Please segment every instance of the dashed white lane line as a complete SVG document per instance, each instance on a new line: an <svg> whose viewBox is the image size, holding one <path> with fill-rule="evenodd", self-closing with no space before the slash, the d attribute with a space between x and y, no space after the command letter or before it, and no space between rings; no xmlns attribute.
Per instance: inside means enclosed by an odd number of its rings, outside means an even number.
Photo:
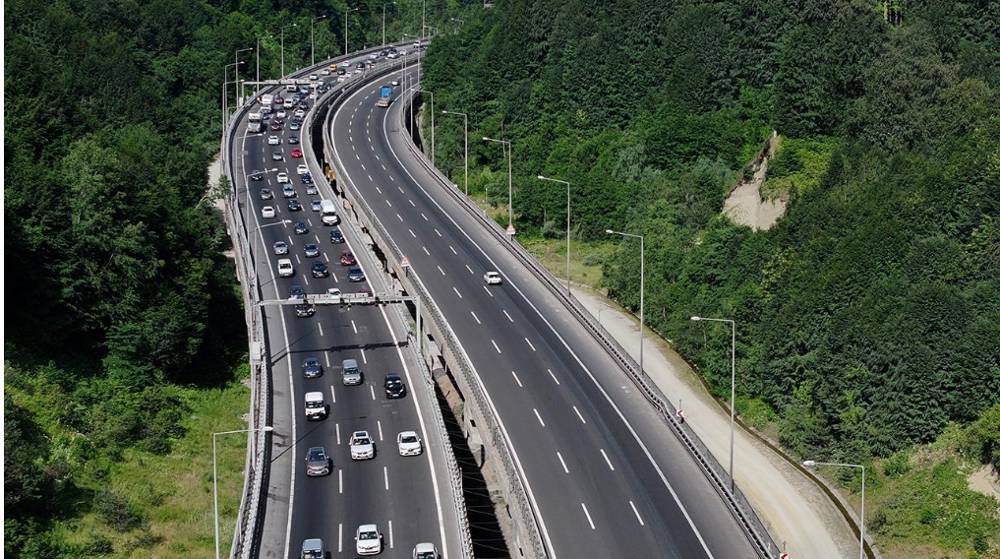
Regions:
<svg viewBox="0 0 1000 559"><path fill-rule="evenodd" d="M587 508L585 504L581 502L581 506L585 515L589 525L592 530L596 530L596 528L594 524Z"/></svg>
<svg viewBox="0 0 1000 559"><path fill-rule="evenodd" d="M338 469L338 492L339 494L343 494L343 471L342 469Z"/></svg>
<svg viewBox="0 0 1000 559"><path fill-rule="evenodd" d="M409 233L410 233L412 237L416 239L417 237L413 230L411 229L409 229Z"/></svg>
<svg viewBox="0 0 1000 559"><path fill-rule="evenodd" d="M442 269L440 265L437 265L437 269L438 269L442 276L446 276L446 274L444 270Z"/></svg>
<svg viewBox="0 0 1000 559"><path fill-rule="evenodd" d="M536 349L527 337L524 338L524 339L532 350L533 351L537 351Z"/></svg>
<svg viewBox="0 0 1000 559"><path fill-rule="evenodd" d="M423 251L424 251L427 256L430 256L430 254L426 246L422 246Z"/></svg>
<svg viewBox="0 0 1000 559"><path fill-rule="evenodd" d="M437 235L437 236L442 237L442 235L440 231L436 228L434 228L434 230Z"/></svg>
<svg viewBox="0 0 1000 559"><path fill-rule="evenodd" d="M389 491L389 483L387 470L387 466L383 466L384 480L384 484L386 492L387 491Z"/></svg>
<svg viewBox="0 0 1000 559"><path fill-rule="evenodd" d="M352 318L351 323L351 325L354 332L356 335L358 332L358 330L355 322Z"/></svg>
<svg viewBox="0 0 1000 559"><path fill-rule="evenodd" d="M391 175L389 175L389 179L392 181L394 181L395 180L393 176Z"/></svg>
<svg viewBox="0 0 1000 559"><path fill-rule="evenodd" d="M453 246L449 245L450 250L454 253L453 254L457 255L457 251L455 250Z"/></svg>
<svg viewBox="0 0 1000 559"><path fill-rule="evenodd" d="M325 260L328 264L330 261L329 256L324 252L325 253L323 255Z"/></svg>
<svg viewBox="0 0 1000 559"><path fill-rule="evenodd" d="M335 423L335 430L337 445L339 446L341 443L341 436L340 432L339 423Z"/></svg>
<svg viewBox="0 0 1000 559"><path fill-rule="evenodd" d="M542 427L545 427L545 424L536 408L533 408L533 411L536 416L537 419Z"/></svg>
<svg viewBox="0 0 1000 559"><path fill-rule="evenodd" d="M361 352L363 363L367 364L367 360L365 351L362 347Z"/></svg>
<svg viewBox="0 0 1000 559"><path fill-rule="evenodd" d="M551 370L552 369L547 369L547 371L553 380L558 386L560 383L558 379Z"/></svg>
<svg viewBox="0 0 1000 559"><path fill-rule="evenodd" d="M502 354L502 352L494 340L491 339L491 342L494 347L498 353L498 354Z"/></svg>
<svg viewBox="0 0 1000 559"><path fill-rule="evenodd" d="M465 266L469 272L470 274L474 275L474 271L473 270L470 266L466 264Z"/></svg>
<svg viewBox="0 0 1000 559"><path fill-rule="evenodd" d="M406 194L405 193L402 187L398 186L397 187L398 191L402 194Z"/></svg>
<svg viewBox="0 0 1000 559"><path fill-rule="evenodd" d="M557 456L560 463L564 471L564 473L569 474L569 471L567 466L564 460L559 451L556 451Z"/></svg>
<svg viewBox="0 0 1000 559"><path fill-rule="evenodd" d="M320 322L317 322L317 326L319 334L322 338L324 335L322 325Z"/></svg>
<svg viewBox="0 0 1000 559"><path fill-rule="evenodd" d="M362 162L361 166L362 170L366 172L367 171L366 167Z"/></svg>
<svg viewBox="0 0 1000 559"><path fill-rule="evenodd" d="M328 353L324 353L325 363L327 368L331 367L329 355Z"/></svg>
<svg viewBox="0 0 1000 559"><path fill-rule="evenodd" d="M360 161L360 156L356 153L355 152L356 158L357 159Z"/></svg>
<svg viewBox="0 0 1000 559"><path fill-rule="evenodd" d="M512 370L511 373L514 379L519 387L523 388L523 385L520 380L515 371Z"/></svg>
<svg viewBox="0 0 1000 559"><path fill-rule="evenodd" d="M369 174L367 175L370 182L373 182L373 179L371 175Z"/></svg>
<svg viewBox="0 0 1000 559"><path fill-rule="evenodd" d="M608 466L611 471L612 471L616 470L602 447L601 449L599 449L601 454Z"/></svg>
<svg viewBox="0 0 1000 559"><path fill-rule="evenodd" d="M472 316L479 325L481 325L482 324L480 320L474 311L470 311L470 312Z"/></svg>
<svg viewBox="0 0 1000 559"><path fill-rule="evenodd" d="M512 323L514 322L512 318L506 310L502 310L503 314L507 317L510 322Z"/></svg>
<svg viewBox="0 0 1000 559"><path fill-rule="evenodd" d="M411 207L415 207L415 203L411 200L413 199L408 199L409 204L410 202Z"/></svg>
<svg viewBox="0 0 1000 559"><path fill-rule="evenodd" d="M586 425L586 421L579 410L577 409L575 405L572 405L573 409L576 414L581 422ZM553 374L553 378L555 381L555 378ZM558 385L558 381L556 381L557 383ZM550 373L551 375L551 370Z"/></svg>
<svg viewBox="0 0 1000 559"><path fill-rule="evenodd" d="M394 542L392 525L392 521L390 520L388 521L389 541L389 545L390 549L394 548Z"/></svg>
<svg viewBox="0 0 1000 559"><path fill-rule="evenodd" d="M396 213L396 215L400 222L403 222L403 219L399 213Z"/></svg>
<svg viewBox="0 0 1000 559"><path fill-rule="evenodd" d="M387 199L385 201L388 206L391 207L392 207L392 206L391 202Z"/></svg>
<svg viewBox="0 0 1000 559"><path fill-rule="evenodd" d="M629 500L629 503L640 525L640 526L644 526L644 522L637 509L633 502L634 501Z"/></svg>
<svg viewBox="0 0 1000 559"><path fill-rule="evenodd" d="M308 278L307 276L303 276L303 281L307 287L309 284Z"/></svg>
<svg viewBox="0 0 1000 559"><path fill-rule="evenodd" d="M343 524L339 522L338 527L338 553L343 553Z"/></svg>
<svg viewBox="0 0 1000 559"><path fill-rule="evenodd" d="M484 290L490 297L494 297L494 296L490 290L485 286L482 286Z"/></svg>
<svg viewBox="0 0 1000 559"><path fill-rule="evenodd" d="M375 187L377 191L380 195L383 194L382 190L377 186Z"/></svg>
<svg viewBox="0 0 1000 559"><path fill-rule="evenodd" d="M382 441L384 440L383 432L382 427L380 420L377 420L377 428L379 436L379 440Z"/></svg>
<svg viewBox="0 0 1000 559"><path fill-rule="evenodd" d="M426 215L422 212L421 211L421 216L425 221L429 221L429 220Z"/></svg>
<svg viewBox="0 0 1000 559"><path fill-rule="evenodd" d="M332 403L336 403L335 389L334 385L330 385L330 390Z"/></svg>
<svg viewBox="0 0 1000 559"><path fill-rule="evenodd" d="M384 164L381 164L381 166L384 171L387 170Z"/></svg>
<svg viewBox="0 0 1000 559"><path fill-rule="evenodd" d="M370 389L371 399L374 401L376 398L373 385L369 385Z"/></svg>
<svg viewBox="0 0 1000 559"><path fill-rule="evenodd" d="M295 255L295 256L297 264L301 264L301 260L298 254Z"/></svg>
<svg viewBox="0 0 1000 559"><path fill-rule="evenodd" d="M463 298L461 294L456 287L453 286L453 289L456 294L460 299Z"/></svg>

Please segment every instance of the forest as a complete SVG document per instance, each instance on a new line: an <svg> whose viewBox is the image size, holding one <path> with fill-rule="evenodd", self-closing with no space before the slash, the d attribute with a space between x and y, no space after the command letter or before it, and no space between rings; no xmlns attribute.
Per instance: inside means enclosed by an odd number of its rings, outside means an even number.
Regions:
<svg viewBox="0 0 1000 559"><path fill-rule="evenodd" d="M135 451L163 457L184 432L183 419L191 413L187 389L211 391L237 380L233 372L246 360L246 332L233 267L222 254L229 241L212 205L216 195L207 189L207 168L220 146L224 67L235 62L236 50L260 46L261 77L279 76L282 41L287 72L310 63L312 31L318 60L343 52L345 2L304 1L108 0L12 1L5 3L5 177L4 194L6 287L5 386L5 553L11 557L77 557L105 555L115 549L104 535L72 539L65 528L82 514L96 511L112 531L126 533L146 522L126 496L106 489L110 472ZM347 36L352 50L381 41L382 4L353 1ZM418 10L415 6L388 6L390 36L419 31ZM254 51L241 53L240 77L245 79L257 70ZM230 108L235 100L231 84L227 90Z"/></svg>
<svg viewBox="0 0 1000 559"><path fill-rule="evenodd" d="M729 330L688 320L691 315L731 318L737 323L737 387L739 408L775 417L781 443L795 454L864 461L935 439L950 422L969 423L1000 400L1000 14L1000 3L976 1L922 0L891 3L836 0L620 1L600 4L583 0L511 0L436 37L426 60L425 88L434 92L436 108L470 114L470 190L506 211L506 162L497 146L477 141L483 135L512 141L515 221L522 237L562 237L566 222L565 187L534 179L539 173L571 181L573 236L579 241L607 241L607 227L646 236L646 321L696 365L717 395L729 394ZM721 215L722 202L773 130L783 139L766 182L790 200L787 213L772 230L756 232ZM608 294L634 312L639 308L639 243L625 242L602 264ZM438 120L436 162L460 185L462 180L462 123ZM984 461L998 461L989 448Z"/></svg>

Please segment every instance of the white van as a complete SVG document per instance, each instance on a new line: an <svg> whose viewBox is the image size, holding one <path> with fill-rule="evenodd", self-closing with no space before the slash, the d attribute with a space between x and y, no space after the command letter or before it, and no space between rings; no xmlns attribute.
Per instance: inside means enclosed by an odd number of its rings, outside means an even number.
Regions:
<svg viewBox="0 0 1000 559"><path fill-rule="evenodd" d="M305 415L308 420L325 419L327 415L327 407L324 400L324 394L319 390L314 392L307 392L304 396L304 405Z"/></svg>
<svg viewBox="0 0 1000 559"><path fill-rule="evenodd" d="M279 259L277 264L279 276L282 277L292 277L294 274L294 268L290 259Z"/></svg>
<svg viewBox="0 0 1000 559"><path fill-rule="evenodd" d="M336 206L332 200L321 200L320 204L322 220L323 224L330 226L337 225L340 221L339 217L336 212Z"/></svg>
<svg viewBox="0 0 1000 559"><path fill-rule="evenodd" d="M266 107L270 107L273 101L273 95L269 94L265 94L261 96L260 101L261 105Z"/></svg>

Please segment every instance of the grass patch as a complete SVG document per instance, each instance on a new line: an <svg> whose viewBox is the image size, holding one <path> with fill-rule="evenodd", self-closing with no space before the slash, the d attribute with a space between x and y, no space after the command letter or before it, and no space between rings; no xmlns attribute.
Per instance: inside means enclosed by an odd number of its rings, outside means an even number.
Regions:
<svg viewBox="0 0 1000 559"><path fill-rule="evenodd" d="M573 240L571 250L570 274L572 282L584 284L594 289L599 287L603 278L602 263L606 261L616 249L617 244L610 242L582 241ZM566 274L566 246L565 239L555 239L536 237L518 237L521 244L551 272L558 278L564 279Z"/></svg>
<svg viewBox="0 0 1000 559"><path fill-rule="evenodd" d="M836 140L827 138L815 139L792 139L781 137L777 145L775 156L771 160L768 167L767 176L760 189L763 199L771 199L792 193L802 194L818 186L829 165L830 159L837 144Z"/></svg>

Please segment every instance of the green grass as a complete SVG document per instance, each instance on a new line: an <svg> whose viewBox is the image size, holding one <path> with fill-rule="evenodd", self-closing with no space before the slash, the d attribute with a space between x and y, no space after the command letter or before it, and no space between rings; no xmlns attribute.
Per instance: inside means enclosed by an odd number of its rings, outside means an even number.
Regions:
<svg viewBox="0 0 1000 559"><path fill-rule="evenodd" d="M769 165L767 177L761 186L761 196L766 199L776 198L793 192L802 193L816 188L827 170L831 157L836 146L836 140L823 138L819 139L792 139L780 137L776 152Z"/></svg>
<svg viewBox="0 0 1000 559"><path fill-rule="evenodd" d="M616 248L616 244L609 242L577 241L573 240L571 250L570 274L572 282L586 285L594 289L598 289L603 279L602 263L607 260ZM566 244L565 239L555 239L535 237L518 237L521 244L560 280L564 280L566 273Z"/></svg>
<svg viewBox="0 0 1000 559"><path fill-rule="evenodd" d="M172 442L170 453L159 455L134 449L125 450L120 460L97 467L84 463L71 465L73 480L83 492L95 494L105 489L125 498L140 521L136 528L116 531L86 502L82 503L80 516L54 520L51 529L55 537L69 544L86 545L98 541L114 550L107 557L181 558L208 557L214 555L212 488L212 454L211 433L246 428L242 416L248 411L249 389L235 380L223 388L178 387L178 392L186 405L187 413L182 423L186 433ZM218 438L220 528L222 552L228 554L242 491L246 435L236 434ZM50 411L58 408L60 389L40 375L26 380L27 375L20 375L18 386L6 385L7 394L33 413L56 447L71 444L81 436L59 425ZM237 369L236 378L246 377L246 366Z"/></svg>

